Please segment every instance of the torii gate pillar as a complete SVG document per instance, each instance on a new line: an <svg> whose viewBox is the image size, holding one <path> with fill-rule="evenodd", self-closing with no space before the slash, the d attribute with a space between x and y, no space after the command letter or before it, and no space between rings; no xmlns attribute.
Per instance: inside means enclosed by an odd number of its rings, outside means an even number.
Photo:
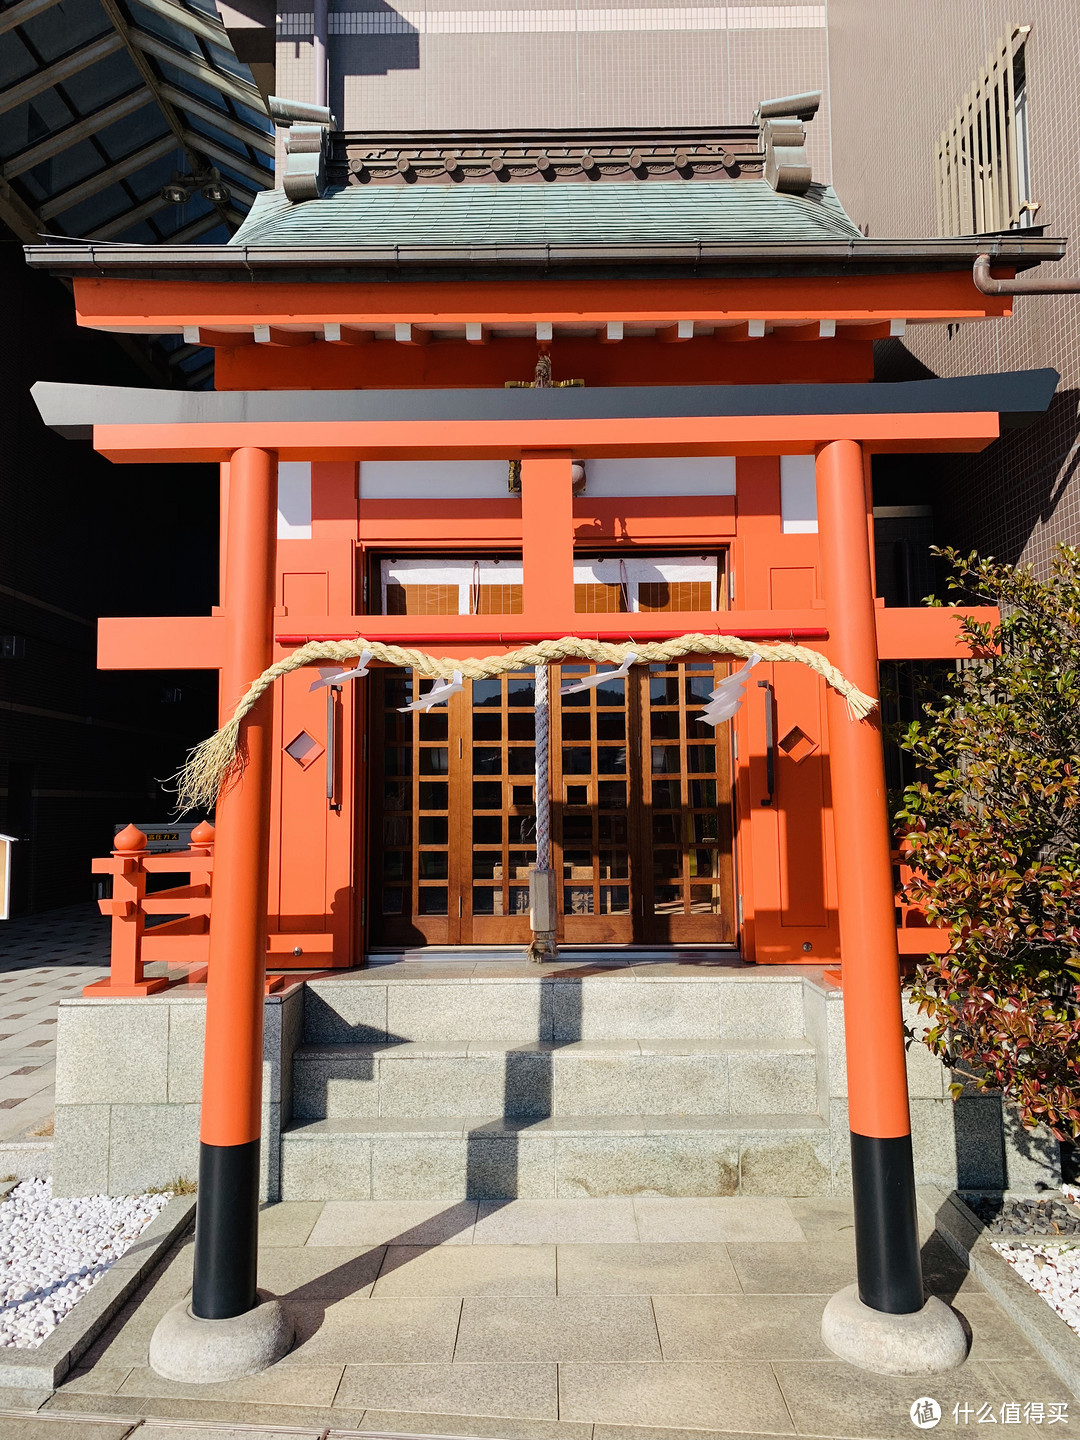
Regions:
<svg viewBox="0 0 1080 1440"><path fill-rule="evenodd" d="M153 1368L168 1378L190 1381L235 1378L263 1368L289 1350L293 1327L280 1303L256 1291L271 762L272 696L267 692L240 723L240 750L243 766L219 796L216 817L214 901L210 922L198 1193L192 1301L170 1309L153 1335L150 1357ZM277 457L272 451L243 447L231 455L226 535L224 612L227 619L219 701L227 715L272 659L277 500Z"/></svg>
<svg viewBox="0 0 1080 1440"><path fill-rule="evenodd" d="M822 1338L830 1348L848 1362L879 1373L936 1373L954 1368L966 1358L966 1335L958 1318L939 1298L924 1298L917 1220L891 858L880 711L857 723L847 714L842 696L828 692L832 805L836 841L840 939L843 964L849 1113L858 1283L832 1297L822 1317ZM878 650L867 519L866 476L863 447L851 439L821 445L815 462L822 577L833 663L868 695L878 696Z"/></svg>

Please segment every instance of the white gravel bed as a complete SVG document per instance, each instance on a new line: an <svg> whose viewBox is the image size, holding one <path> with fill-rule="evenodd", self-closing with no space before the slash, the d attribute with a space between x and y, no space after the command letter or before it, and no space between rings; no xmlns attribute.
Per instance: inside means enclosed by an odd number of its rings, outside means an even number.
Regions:
<svg viewBox="0 0 1080 1440"><path fill-rule="evenodd" d="M19 1183L0 1207L0 1345L29 1349L37 1347L92 1286L119 1259L168 1202L169 1196L51 1198L51 1180L30 1179Z"/></svg>
<svg viewBox="0 0 1080 1440"><path fill-rule="evenodd" d="M1080 1335L1080 1244L1040 1243L1021 1243L1001 1241L993 1243L993 1247L1036 1292L1045 1300L1076 1334Z"/></svg>

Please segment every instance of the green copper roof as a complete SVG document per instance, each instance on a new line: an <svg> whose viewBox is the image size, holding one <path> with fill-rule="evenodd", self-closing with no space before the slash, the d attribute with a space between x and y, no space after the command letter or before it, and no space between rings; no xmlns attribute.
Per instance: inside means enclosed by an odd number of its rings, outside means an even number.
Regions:
<svg viewBox="0 0 1080 1440"><path fill-rule="evenodd" d="M832 241L863 238L829 186L813 185L805 196L776 193L764 180L717 182L695 180L686 184L416 185L405 188L357 186L331 191L322 198L291 205L280 189L261 193L231 244L238 246L328 247L565 245L718 244L743 242Z"/></svg>

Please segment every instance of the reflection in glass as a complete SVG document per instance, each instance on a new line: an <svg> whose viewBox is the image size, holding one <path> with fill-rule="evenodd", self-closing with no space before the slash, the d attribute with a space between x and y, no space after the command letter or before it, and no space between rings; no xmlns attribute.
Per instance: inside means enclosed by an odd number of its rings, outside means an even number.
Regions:
<svg viewBox="0 0 1080 1440"><path fill-rule="evenodd" d="M411 844L412 825L411 818L407 816L392 815L383 817L383 846L388 847L407 847Z"/></svg>
<svg viewBox="0 0 1080 1440"><path fill-rule="evenodd" d="M535 842L536 828L535 816L530 814L522 815L512 815L507 818L509 843L520 844Z"/></svg>
<svg viewBox="0 0 1080 1440"><path fill-rule="evenodd" d="M717 804L717 782L713 780L693 780L689 782L690 806L695 809L715 809Z"/></svg>
<svg viewBox="0 0 1080 1440"><path fill-rule="evenodd" d="M445 741L448 736L448 715L445 710L434 709L430 712L419 714L419 740L424 741Z"/></svg>
<svg viewBox="0 0 1080 1440"><path fill-rule="evenodd" d="M382 858L382 871L384 880L392 881L404 879L405 871L405 854L401 851L384 851Z"/></svg>
<svg viewBox="0 0 1080 1440"><path fill-rule="evenodd" d="M599 774L626 774L626 751L624 747L606 746L599 746L597 752L597 769Z"/></svg>
<svg viewBox="0 0 1080 1440"><path fill-rule="evenodd" d="M473 852L473 879L490 879L495 878L497 869L501 872L501 851L495 850Z"/></svg>
<svg viewBox="0 0 1080 1440"><path fill-rule="evenodd" d="M502 686L500 678L478 680L472 681L472 702L474 707L489 706L500 707L502 695Z"/></svg>
<svg viewBox="0 0 1080 1440"><path fill-rule="evenodd" d="M593 915L593 895L591 886L564 886L564 905L565 913L569 915Z"/></svg>
<svg viewBox="0 0 1080 1440"><path fill-rule="evenodd" d="M448 843L448 819L444 816L419 816L418 823L419 840L421 845L444 845Z"/></svg>
<svg viewBox="0 0 1080 1440"><path fill-rule="evenodd" d="M679 780L668 780L653 781L652 788L652 801L654 809L681 809L681 788Z"/></svg>
<svg viewBox="0 0 1080 1440"><path fill-rule="evenodd" d="M628 886L599 886L600 902L600 912L608 914L630 914L630 894Z"/></svg>
<svg viewBox="0 0 1080 1440"><path fill-rule="evenodd" d="M589 774L591 769L591 752L589 748L564 746L562 753L562 767L564 775L571 774Z"/></svg>
<svg viewBox="0 0 1080 1440"><path fill-rule="evenodd" d="M517 679L511 678L508 682L508 706L513 707L533 707L535 703L535 688L533 679Z"/></svg>
<svg viewBox="0 0 1080 1440"><path fill-rule="evenodd" d="M509 748L507 754L507 769L509 774L530 774L535 772L535 747L518 746Z"/></svg>
<svg viewBox="0 0 1080 1440"><path fill-rule="evenodd" d="M448 889L444 887L422 887L418 891L418 909L420 914L444 916L448 914Z"/></svg>
<svg viewBox="0 0 1080 1440"><path fill-rule="evenodd" d="M499 741L502 737L502 717L500 713L481 713L474 714L473 721L473 738L475 742L490 741Z"/></svg>
<svg viewBox="0 0 1080 1440"><path fill-rule="evenodd" d="M475 747L473 751L473 773L479 775L501 773L502 753L500 749L494 749Z"/></svg>
<svg viewBox="0 0 1080 1440"><path fill-rule="evenodd" d="M385 783L383 802L385 811L408 811L411 807L411 784L407 781Z"/></svg>
<svg viewBox="0 0 1080 1440"><path fill-rule="evenodd" d="M449 750L444 747L433 747L429 748L421 748L419 752L419 774L444 775L448 773L449 757Z"/></svg>
<svg viewBox="0 0 1080 1440"><path fill-rule="evenodd" d="M597 786L598 792L598 808L603 809L626 809L626 786L624 782L599 781Z"/></svg>

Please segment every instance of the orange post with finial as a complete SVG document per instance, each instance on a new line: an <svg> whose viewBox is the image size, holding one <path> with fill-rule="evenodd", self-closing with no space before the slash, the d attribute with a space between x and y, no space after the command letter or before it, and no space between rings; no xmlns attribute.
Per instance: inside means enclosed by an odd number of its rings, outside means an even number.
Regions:
<svg viewBox="0 0 1080 1440"><path fill-rule="evenodd" d="M147 836L132 823L116 835L111 857L93 861L93 873L113 876L112 898L98 900L100 912L111 917L111 972L106 979L84 987L83 995L107 994L118 997L144 996L165 989L170 984L166 977L144 978L141 953L145 916L142 904L146 889L146 874L142 861L146 854Z"/></svg>

